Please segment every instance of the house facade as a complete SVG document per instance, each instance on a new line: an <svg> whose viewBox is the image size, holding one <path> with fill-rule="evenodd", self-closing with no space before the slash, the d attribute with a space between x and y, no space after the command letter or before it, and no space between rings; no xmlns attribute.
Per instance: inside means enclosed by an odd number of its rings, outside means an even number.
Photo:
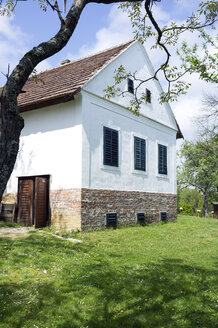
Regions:
<svg viewBox="0 0 218 328"><path fill-rule="evenodd" d="M14 194L18 199L18 221L33 224L38 227L50 224L62 229L78 229L82 230L95 229L109 225L133 223L149 223L167 219L175 221L177 213L176 178L176 139L182 136L169 104L160 105L158 100L162 90L158 81L150 81L146 83L147 101L141 108L138 116L126 108L133 97L132 88L135 81L122 81L121 90L128 91L125 97L115 97L109 101L104 98L104 89L113 83L114 71L121 65L131 72L136 72L137 78L145 78L153 74L152 65L144 48L139 42L132 41L88 57L65 64L53 69L39 74L39 82L28 81L24 88L25 93L21 94L18 102L25 124L21 137L19 154L11 177L7 186L6 193Z"/></svg>

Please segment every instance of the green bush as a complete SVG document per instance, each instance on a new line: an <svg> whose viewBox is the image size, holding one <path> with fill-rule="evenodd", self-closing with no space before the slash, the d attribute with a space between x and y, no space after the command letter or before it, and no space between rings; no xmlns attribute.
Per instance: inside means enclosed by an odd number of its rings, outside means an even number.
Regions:
<svg viewBox="0 0 218 328"><path fill-rule="evenodd" d="M184 202L185 201L180 201L178 205L178 211L180 214L180 208L183 208L182 213L182 214L186 215L190 215L193 216L194 214L193 210L191 205Z"/></svg>

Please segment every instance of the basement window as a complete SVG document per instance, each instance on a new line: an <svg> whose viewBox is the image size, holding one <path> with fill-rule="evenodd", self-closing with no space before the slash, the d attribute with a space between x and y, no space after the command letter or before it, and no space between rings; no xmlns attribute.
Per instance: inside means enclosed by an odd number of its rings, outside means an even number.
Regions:
<svg viewBox="0 0 218 328"><path fill-rule="evenodd" d="M167 220L167 213L165 212L160 212L160 221L166 222Z"/></svg>
<svg viewBox="0 0 218 328"><path fill-rule="evenodd" d="M134 83L132 79L128 78L127 80L127 84L128 92L129 92L133 94L134 94Z"/></svg>
<svg viewBox="0 0 218 328"><path fill-rule="evenodd" d="M144 226L145 224L145 214L143 213L137 213L137 223L139 223L139 224Z"/></svg>
<svg viewBox="0 0 218 328"><path fill-rule="evenodd" d="M106 227L111 227L116 228L117 224L117 213L109 213L107 214L106 215Z"/></svg>

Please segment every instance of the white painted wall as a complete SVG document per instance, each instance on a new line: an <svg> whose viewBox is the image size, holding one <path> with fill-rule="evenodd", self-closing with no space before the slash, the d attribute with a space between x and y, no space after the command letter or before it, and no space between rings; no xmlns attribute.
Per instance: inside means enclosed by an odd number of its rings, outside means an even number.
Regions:
<svg viewBox="0 0 218 328"><path fill-rule="evenodd" d="M80 187L103 189L132 190L169 193L176 193L176 135L177 127L169 105L159 105L158 98L161 91L158 82L149 82L146 87L152 91L152 104L144 105L141 112L143 116L138 117L123 107L128 104L131 94L126 98L118 98L108 101L102 98L104 88L113 83L114 70L121 64L133 72L137 71L139 77L148 77L152 69L148 57L139 43L134 43L84 86L82 94L73 101L23 113L25 121L25 127L22 131L20 149L13 173L8 183L6 192L17 192L17 177L21 176L42 175L47 174L51 175L51 189L81 188ZM119 167L115 168L103 165L103 125L119 130ZM147 172L135 172L133 166L134 162L133 141L134 135L147 139ZM168 176L158 176L158 142L167 145L168 153ZM124 82L123 88L127 87Z"/></svg>
<svg viewBox="0 0 218 328"><path fill-rule="evenodd" d="M172 193L176 193L176 132L175 130L144 117L138 117L123 107L83 91L82 93L83 99L83 138L82 187L87 188L123 190L132 190L152 192ZM103 166L103 126L109 127L119 131L119 167ZM134 135L146 139L147 143L147 168L146 172L134 171L134 162L133 139ZM168 176L158 175L158 142L167 146L168 152Z"/></svg>
<svg viewBox="0 0 218 328"><path fill-rule="evenodd" d="M81 95L73 101L26 112L22 114L25 121L25 126L22 132L20 142L20 148L16 163L11 177L8 183L6 192L17 192L17 177L24 176L39 175L43 175L47 174L51 175L51 189L81 188L82 148L81 104Z"/></svg>
<svg viewBox="0 0 218 328"><path fill-rule="evenodd" d="M102 97L105 93L103 90L109 85L113 85L114 81L114 71L121 65L125 68L127 72L136 73L136 77L140 79L145 79L153 76L154 72L151 62L143 46L137 41L130 45L126 50L113 60L84 85L83 89ZM158 81L150 80L139 89L140 93L144 92L147 87L151 92L151 104L144 104L141 108L141 113L145 116L170 127L177 130L175 119L172 110L168 104L160 104L159 99L162 89ZM110 100L116 103L128 107L130 99L133 99L133 95L126 92L125 97L117 97ZM127 90L127 84L125 80L120 85L121 90Z"/></svg>

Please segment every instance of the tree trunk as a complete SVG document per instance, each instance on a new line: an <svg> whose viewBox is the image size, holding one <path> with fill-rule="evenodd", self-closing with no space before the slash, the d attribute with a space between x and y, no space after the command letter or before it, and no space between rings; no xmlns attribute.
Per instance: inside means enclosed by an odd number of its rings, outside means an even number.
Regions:
<svg viewBox="0 0 218 328"><path fill-rule="evenodd" d="M209 187L205 186L204 191L204 207L203 205L204 211L204 216L207 217L209 216L208 211L209 211L208 208L208 188Z"/></svg>
<svg viewBox="0 0 218 328"><path fill-rule="evenodd" d="M13 170L17 155L19 147L19 139L21 131L24 125L23 119L20 116L18 110L16 98L11 101L11 97L8 93L8 87L6 86L3 90L1 97L0 120L0 202L8 180Z"/></svg>

